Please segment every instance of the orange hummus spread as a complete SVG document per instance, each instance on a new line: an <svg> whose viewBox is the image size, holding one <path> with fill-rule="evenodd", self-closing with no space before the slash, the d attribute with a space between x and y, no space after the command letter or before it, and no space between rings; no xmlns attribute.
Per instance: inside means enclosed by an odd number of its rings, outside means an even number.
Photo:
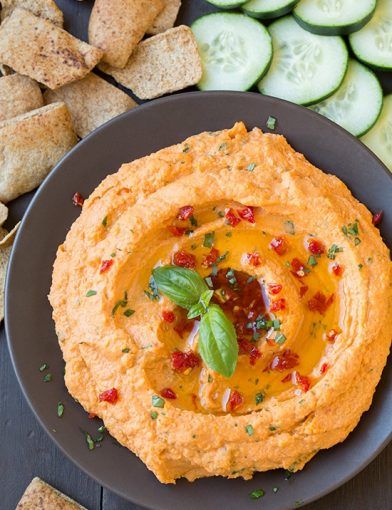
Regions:
<svg viewBox="0 0 392 510"><path fill-rule="evenodd" d="M141 458L162 483L172 483L182 476L190 480L215 475L249 478L256 472L282 467L294 471L301 469L315 454L344 440L370 405L388 355L392 336L391 308L392 304L390 255L369 213L338 178L321 172L291 148L282 136L262 133L258 128L248 132L242 122L229 130L204 133L123 166L116 173L106 178L85 202L81 214L57 252L50 297L56 329L66 365L65 382L70 393L89 412L101 417L111 435ZM203 312L190 318L188 311L167 296L154 279L153 271L162 267L186 269L203 281L209 300ZM227 362L225 340L201 350L201 323L210 306L223 312L229 324L231 375L214 368Z"/></svg>

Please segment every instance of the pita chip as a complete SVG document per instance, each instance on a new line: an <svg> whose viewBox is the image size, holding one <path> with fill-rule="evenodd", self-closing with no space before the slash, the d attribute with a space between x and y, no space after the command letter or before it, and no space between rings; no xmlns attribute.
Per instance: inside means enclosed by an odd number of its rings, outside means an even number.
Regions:
<svg viewBox="0 0 392 510"><path fill-rule="evenodd" d="M46 19L59 27L63 27L63 14L54 1L55 0L1 0L1 19L2 21L13 12L16 7L22 8L31 12L35 15Z"/></svg>
<svg viewBox="0 0 392 510"><path fill-rule="evenodd" d="M177 17L181 6L181 0L165 0L165 6L161 13L157 16L152 25L146 33L154 35L165 31L173 27L175 23Z"/></svg>
<svg viewBox="0 0 392 510"><path fill-rule="evenodd" d="M12 229L12 230L5 235L0 241L0 249L12 246L14 240L19 227L21 222L18 222Z"/></svg>
<svg viewBox="0 0 392 510"><path fill-rule="evenodd" d="M82 138L86 136L102 124L137 105L127 94L107 82L95 74L91 73L83 79L60 88L54 91L49 90L44 93L45 102L48 104L58 101L63 101L67 106L70 112L75 130L78 136Z"/></svg>
<svg viewBox="0 0 392 510"><path fill-rule="evenodd" d="M4 320L4 298L5 282L8 263L9 258L12 246L11 247L12 243L5 247L0 247L0 321ZM7 230L0 228L0 239L5 238L8 234Z"/></svg>
<svg viewBox="0 0 392 510"><path fill-rule="evenodd" d="M32 480L32 481L27 488L15 510L87 510L73 500L37 477Z"/></svg>
<svg viewBox="0 0 392 510"><path fill-rule="evenodd" d="M21 74L26 75L45 85L49 88L54 89L86 76L99 61L102 55L101 51L74 37L69 33L46 20L38 17L24 9L16 8L12 13L0 26L0 62L10 67L15 71Z"/></svg>
<svg viewBox="0 0 392 510"><path fill-rule="evenodd" d="M71 117L65 103L54 103L0 123L0 201L5 203L37 187L53 167L78 141L73 129Z"/></svg>
<svg viewBox="0 0 392 510"><path fill-rule="evenodd" d="M102 71L110 75L120 84L130 89L141 99L152 99L187 87L198 83L202 75L202 66L195 38L190 28L186 26L179 26L142 41L136 48L124 69L118 69L102 63L99 67Z"/></svg>
<svg viewBox="0 0 392 510"><path fill-rule="evenodd" d="M102 49L104 52L103 61L112 66L120 68L124 68L133 50L143 37L147 31L152 25L154 20L164 7L164 0L96 0L93 7L90 18L88 31L90 44Z"/></svg>
<svg viewBox="0 0 392 510"><path fill-rule="evenodd" d="M1 227L8 217L8 209L5 205L0 202L0 227Z"/></svg>
<svg viewBox="0 0 392 510"><path fill-rule="evenodd" d="M39 108L43 106L43 97L40 89L37 83L30 78L19 74L13 74L9 76L0 77L0 121L6 120L35 109Z"/></svg>

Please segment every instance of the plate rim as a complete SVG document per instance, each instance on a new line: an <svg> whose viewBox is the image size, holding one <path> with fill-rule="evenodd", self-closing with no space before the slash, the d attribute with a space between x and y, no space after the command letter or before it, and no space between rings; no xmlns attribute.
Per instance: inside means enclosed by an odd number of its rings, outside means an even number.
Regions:
<svg viewBox="0 0 392 510"><path fill-rule="evenodd" d="M31 401L32 397L23 380L24 378L14 353L11 329L10 309L9 305L11 290L11 276L15 255L17 251L19 240L24 235L25 225L32 210L45 193L47 185L57 175L65 161L76 153L88 142L104 131L110 130L113 125L129 117L131 120L135 112L152 109L157 105L178 100L183 100L189 97L226 96L257 96L269 100L273 103L284 104L284 107L295 111L306 110L306 114L316 118L318 122L325 124L330 128L340 131L345 137L349 136L355 144L367 153L382 169L392 183L392 174L381 160L363 142L329 119L309 109L282 99L253 92L217 91L192 91L163 97L147 102L112 119L102 125L76 144L53 168L35 192L25 212L13 244L8 264L5 284L4 321L8 349L18 383L29 406L40 425L55 444L69 460L90 477L108 490L113 492L126 500L146 508L144 502L139 500L137 496L132 497L118 489L112 487L108 484L98 475L93 473L91 469L82 465L80 461L71 455L61 443L55 433L46 425ZM319 499L332 492L346 483L368 466L392 440L392 425L390 432L366 460L351 470L346 476L322 490L318 490L317 494L305 500L303 504L308 504ZM382 371L387 370L387 363ZM372 404L367 412L372 410ZM118 169L110 172L115 173Z"/></svg>

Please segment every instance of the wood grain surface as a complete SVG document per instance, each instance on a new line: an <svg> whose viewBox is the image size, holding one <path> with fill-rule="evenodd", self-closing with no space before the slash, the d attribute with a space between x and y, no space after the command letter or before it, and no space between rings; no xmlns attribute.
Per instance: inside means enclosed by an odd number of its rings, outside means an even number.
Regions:
<svg viewBox="0 0 392 510"><path fill-rule="evenodd" d="M90 510L141 510L141 507L128 502L111 493L92 480L67 459L65 455L55 446L39 425L23 396L13 370L5 339L4 327L2 325L0 336L0 510L13 510L29 482L34 476L38 476L73 498ZM307 510L392 510L392 443L365 470L343 486L320 500L304 507ZM64 11L66 28L78 37L85 39L87 23L92 4L91 0L80 2L76 0L56 0L60 8ZM211 9L204 0L184 0L179 22L186 22ZM12 205L8 222L11 226L21 217L31 197L31 193L16 200ZM392 73L388 74L379 75L386 92L392 93ZM262 501L255 502L255 508L263 509ZM37 339L25 338L26 343Z"/></svg>

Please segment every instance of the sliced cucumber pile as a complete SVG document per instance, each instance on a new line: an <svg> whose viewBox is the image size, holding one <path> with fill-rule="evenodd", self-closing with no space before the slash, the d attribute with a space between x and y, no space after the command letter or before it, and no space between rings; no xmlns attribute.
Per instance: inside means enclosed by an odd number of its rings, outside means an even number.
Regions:
<svg viewBox="0 0 392 510"><path fill-rule="evenodd" d="M342 35L351 33L361 29L373 16L376 6L376 0L302 0L294 9L293 14L300 25L307 30L319 35Z"/></svg>
<svg viewBox="0 0 392 510"><path fill-rule="evenodd" d="M243 10L247 15L257 18L262 19L270 19L279 17L287 14L292 11L292 10L298 2L300 0L250 0L241 6Z"/></svg>
<svg viewBox="0 0 392 510"><path fill-rule="evenodd" d="M245 91L252 87L266 72L272 59L272 47L271 38L266 28L259 22L242 14L232 13L213 13L202 17L195 21L191 28L196 38L203 65L203 75L198 87L202 90L228 90Z"/></svg>
<svg viewBox="0 0 392 510"><path fill-rule="evenodd" d="M350 60L347 73L343 82L337 92L325 100L311 107L311 109L325 116L341 126L356 136L362 136L372 128L376 122L380 114L383 103L383 93L379 81L373 72L361 64L354 60Z"/></svg>
<svg viewBox="0 0 392 510"><path fill-rule="evenodd" d="M351 47L356 57L363 62L375 68L386 70L392 70L392 0L378 0L376 10L374 15L370 22L363 28L359 31L350 35L349 39Z"/></svg>
<svg viewBox="0 0 392 510"><path fill-rule="evenodd" d="M384 163L392 172L392 94L385 97L382 112L376 124L366 135L361 138L361 141L371 149Z"/></svg>
<svg viewBox="0 0 392 510"><path fill-rule="evenodd" d="M287 16L271 24L269 28L273 43L273 59L270 69L265 77L260 82L258 86L261 93L281 98L302 105L311 105L319 102L333 94L340 86L346 73L348 62L348 53L347 48L342 38L337 36L327 37L312 34L299 26L292 16Z"/></svg>
<svg viewBox="0 0 392 510"><path fill-rule="evenodd" d="M247 0L207 0L209 3L223 9L230 9L234 8L239 7L244 4Z"/></svg>

